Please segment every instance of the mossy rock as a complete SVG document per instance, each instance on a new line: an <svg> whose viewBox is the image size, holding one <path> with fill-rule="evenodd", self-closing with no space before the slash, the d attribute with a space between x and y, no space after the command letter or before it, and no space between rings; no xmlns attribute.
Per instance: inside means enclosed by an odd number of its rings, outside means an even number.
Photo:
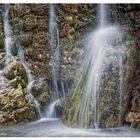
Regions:
<svg viewBox="0 0 140 140"><path fill-rule="evenodd" d="M36 19L34 15L29 15L31 16L26 16L25 21L24 19L24 24L23 24L25 32L26 31L30 31L36 28L37 26Z"/></svg>
<svg viewBox="0 0 140 140"><path fill-rule="evenodd" d="M23 89L27 87L27 82L23 79L22 78L17 76L10 84L13 88L17 88L18 86L19 83L21 85Z"/></svg>
<svg viewBox="0 0 140 140"><path fill-rule="evenodd" d="M21 77L23 79L27 82L27 75L25 70L23 66L21 66L23 65L18 62L14 63L16 62L12 63L10 63L12 64L8 66L4 71L4 75L8 80L12 80L13 79L17 76Z"/></svg>
<svg viewBox="0 0 140 140"><path fill-rule="evenodd" d="M47 91L43 93L37 98L37 99L40 104L43 105L47 103L45 102L49 102L50 98L49 93L48 95L48 91Z"/></svg>

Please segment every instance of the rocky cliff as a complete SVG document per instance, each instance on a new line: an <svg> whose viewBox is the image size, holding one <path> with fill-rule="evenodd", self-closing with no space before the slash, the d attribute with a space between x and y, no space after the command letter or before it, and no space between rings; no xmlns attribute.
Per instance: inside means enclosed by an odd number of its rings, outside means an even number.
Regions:
<svg viewBox="0 0 140 140"><path fill-rule="evenodd" d="M50 101L49 96L51 88L49 82L52 78L51 71L52 59L50 46L49 23L49 4L11 4L10 11L10 24L12 28L14 41L15 46L13 51L16 57L17 51L17 42L20 42L21 47L25 50L25 60L29 67L36 80L33 87L33 93L35 97L38 101L41 107ZM68 87L70 87L75 79L76 75L76 72L80 66L81 62L81 57L83 56L84 52L85 39L87 35L91 30L96 28L99 17L100 16L96 16L97 12L98 5L90 4L58 4L56 10L58 17L57 21L59 30L60 42L60 73L59 77L58 82L63 81L64 83L68 83ZM128 122L132 123L135 128L139 127L140 117L140 108L139 103L140 93L139 86L140 80L139 76L140 66L140 41L139 43L140 35L140 6L133 4L134 5L126 4L119 4L117 5L108 5L109 7L108 13L110 17L110 21L115 23L119 23L122 28L129 28L131 31L131 37L127 31L127 37L128 41L125 50L127 54L131 49L135 51L128 56L127 64L128 62L129 67L127 67L128 71L132 71L126 79L125 84L126 88L125 93L127 95L124 114L126 115L126 119L122 118L123 122ZM1 94L0 98L5 101L1 106L1 115L0 122L3 123L11 121L20 122L28 120L32 120L36 119L37 114L32 104L30 104L27 95L26 91L27 81L26 83L26 79L24 82L26 86L24 88L21 81L16 86L11 88L11 83L10 85L7 91ZM2 20L2 5L0 5L0 12L1 16L0 21L0 58L0 68L2 69L5 63L4 60L4 38ZM6 75L4 75L5 80L8 80L7 83L16 78L20 81L25 79L20 75L17 75L9 79L7 79ZM14 104L17 99L17 95L21 97L19 99L22 105L20 107L20 103ZM32 111L31 116L26 117L26 114L28 114L28 110ZM133 43L129 43L132 37L135 41L135 46ZM9 105L10 110L3 110L3 108L7 108L7 105ZM20 114L25 113L21 120ZM10 120L11 116L14 116L15 119ZM3 116L8 111L9 115ZM19 114L15 111L20 112L19 115L13 115L14 114ZM12 72L10 70L10 76L12 76ZM105 92L105 88L101 90ZM105 125L105 122L102 123Z"/></svg>

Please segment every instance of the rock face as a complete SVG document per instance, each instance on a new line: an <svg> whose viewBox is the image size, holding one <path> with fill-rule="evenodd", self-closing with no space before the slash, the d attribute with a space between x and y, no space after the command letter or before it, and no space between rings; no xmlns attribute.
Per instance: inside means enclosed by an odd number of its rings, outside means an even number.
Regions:
<svg viewBox="0 0 140 140"><path fill-rule="evenodd" d="M5 124L22 122L31 121L37 119L37 117L35 107L33 101L29 99L29 98L27 95L27 77L26 72L24 68L15 56L14 60L16 61L11 61L5 68L0 71L0 124ZM6 59L5 55L2 59ZM1 61L4 62L5 62L5 60Z"/></svg>
<svg viewBox="0 0 140 140"><path fill-rule="evenodd" d="M41 78L39 77L50 79L52 78L51 71L51 65L52 60L50 43L49 38L50 40L49 29L49 5L45 4L38 5L34 4L29 5L27 4L24 4L20 5L11 5L11 11L10 15L11 19L11 24L13 28L14 34L20 42L23 47L25 50L26 61L30 63L32 71L35 76ZM79 65L80 61L78 61L83 52L83 49L79 46L81 46L81 41L80 43L78 39L80 36L80 32L84 32L89 29L92 25L91 21L95 18L91 13L95 13L96 9L95 10L95 5L90 4L84 5L67 5L63 4L61 5L57 5L56 8L56 13L58 16L58 24L60 32L59 31L60 39L60 71L59 80L65 80L65 81L74 79L75 72L77 68ZM83 13L85 13L86 17L85 17L81 14L76 14L79 9ZM88 8L89 10L90 8L90 14L89 12ZM89 18L90 16L90 21L88 20ZM81 39L82 37L84 35L81 35ZM73 10L70 9L72 8Z"/></svg>
<svg viewBox="0 0 140 140"><path fill-rule="evenodd" d="M140 102L139 104L140 96L140 56L139 58L140 54L140 51L138 51L137 55L138 55L137 59L138 58L136 62L137 62L136 69L133 81L132 82L133 89L131 91L131 99L130 101L128 110L126 114L126 122L132 123L131 124L131 126L137 129L140 129Z"/></svg>
<svg viewBox="0 0 140 140"><path fill-rule="evenodd" d="M99 100L97 117L99 120L99 126L102 128L106 128L122 126L122 125L124 122L125 113L126 113L128 106L130 98L130 92L132 89L132 83L131 83L135 72L136 64L136 54L137 50L136 45L134 40L130 41L128 41L124 43L121 47L122 47L124 51L121 55L122 55L124 60L123 59L122 74L122 83L120 75L121 76L119 72L119 66L116 60L113 56L108 56L113 58L111 63L105 68L102 76L101 77L102 80L100 84L99 93ZM108 59L111 60L111 58Z"/></svg>
<svg viewBox="0 0 140 140"><path fill-rule="evenodd" d="M136 57L137 49L135 41L132 37L130 31L126 31L126 35L129 34L129 38L127 37L125 38L125 42L120 46L114 46L118 48L117 49L121 48L123 50L118 55L117 51L110 52L106 53L105 60L104 58L103 63L101 71L101 79L99 87L97 91L96 96L99 96L97 97L95 102L94 98L91 102L91 104L89 107L91 109L85 111L85 118L81 119L82 122L80 122L80 116L77 115L80 114L79 106L82 105L83 99L83 90L84 83L83 79L79 84L79 81L75 89L70 92L68 96L66 101L64 103L64 111L63 120L65 124L70 126L77 127L91 127L94 122L94 114L95 112L93 111L94 107L92 104L96 103L96 115L98 126L102 128L109 128L122 126L124 122L125 113L126 113L128 106L130 98L130 92L132 89L132 80L135 72L136 66ZM122 57L122 65L121 67L120 64L120 57ZM122 66L122 71L119 70ZM80 78L78 74L77 79ZM81 86L78 85L81 84ZM75 90L76 92L73 91Z"/></svg>
<svg viewBox="0 0 140 140"><path fill-rule="evenodd" d="M51 88L48 82L52 78L51 71L51 64L52 60L50 44L49 39L50 39L49 30L49 4L11 4L10 9L10 25L12 26L14 42L15 44L19 41L21 45L25 51L25 60L28 64L31 71L35 78L32 89L34 97L35 97L41 106L41 107L50 102L50 94ZM60 42L60 62L59 83L62 80L67 82L75 80L76 76L76 72L79 68L81 64L81 58L84 53L84 38L89 32L95 28L98 21L97 13L97 9L98 5L90 4L58 4L56 10L58 17L57 21L59 30ZM135 73L134 71L135 67L134 64L135 64L134 60L139 61L139 54L135 57L136 46L133 41L130 41L132 36L134 37L139 47L140 42L139 17L140 13L139 9L139 5L121 4L115 5L109 4L108 12L111 18L108 20L111 22L116 22L115 19L123 26L129 27L133 29L133 35L129 36L128 31L126 34L128 42L123 46L125 53L123 54L124 58L124 68L126 72L124 75L124 86L123 93L125 93L124 97L124 101L122 113L124 118L124 116L126 110L126 121L129 121L129 113L139 113L140 109L138 100L139 100L139 83L140 83L138 75L139 75L139 62L137 62ZM0 75L0 93L2 93L1 97L6 100L6 104L10 104L11 111L7 112L1 111L1 116L0 122L9 122L9 121L9 118L17 118L10 120L11 121L19 122L27 120L33 120L37 117L35 109L33 103L31 103L27 97L26 89L27 87L27 77L21 63L17 59L17 63L8 66L3 73L3 69L5 66L4 41L3 37L2 16L0 16L0 68L2 71ZM113 76L116 80L115 73L117 76L117 72L112 73L106 69L106 75L102 75L104 79L101 84L105 86L105 80L107 85L113 85L109 87L103 86L102 85L101 89L103 96L99 98L104 100L105 95L110 98L101 104L99 110L99 118L102 118L102 122L101 127L113 127L117 126L118 120L116 115L118 108L114 106L117 101L113 99L119 97L111 96L106 92L110 89L112 94L118 92L116 88L115 82L107 77ZM68 120L67 117L73 114L73 109L71 109L72 114L67 114L67 108L71 108L68 106L77 106L76 102L80 101L80 96L75 97L71 103L69 101L69 97L67 97L67 102L64 107L64 115L63 115L65 122ZM21 98L21 103L23 107L19 106L18 107L16 102L16 110L14 105L10 102L11 98L13 103L19 91ZM114 112L108 111L108 106L105 104L111 102L114 108ZM133 119L132 123L138 122L136 123L139 124L138 120ZM9 90L4 92L3 88L4 89L8 87ZM0 15L2 10L2 5L0 5ZM10 97L10 92L12 94L14 91L14 96ZM26 114L30 114L29 111L32 111L31 116ZM21 116L24 112L26 117ZM104 111L103 106L107 106ZM125 121L123 117L121 121ZM133 73L136 75L133 78ZM140 48L136 50L139 52ZM16 114L13 113L17 110ZM122 17L122 14L126 16ZM109 59L112 57L110 55ZM25 103L26 101L26 105L23 105ZM70 123L72 121L69 119ZM20 93L23 92L23 95ZM72 94L67 95L71 96ZM6 112L6 116L4 115ZM116 9L117 11L113 10Z"/></svg>

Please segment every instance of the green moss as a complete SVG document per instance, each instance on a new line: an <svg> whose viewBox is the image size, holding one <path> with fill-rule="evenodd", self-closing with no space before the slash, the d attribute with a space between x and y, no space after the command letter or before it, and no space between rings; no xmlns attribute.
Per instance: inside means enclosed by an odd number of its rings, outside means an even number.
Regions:
<svg viewBox="0 0 140 140"><path fill-rule="evenodd" d="M26 80L20 79L18 80L17 80L11 83L11 85L13 88L17 88L19 84L21 85L23 89L26 88L27 84L28 83L24 81Z"/></svg>
<svg viewBox="0 0 140 140"><path fill-rule="evenodd" d="M46 104L44 103L49 102L50 97L48 93L48 91L47 91L43 93L38 97L38 98L39 103L42 104Z"/></svg>
<svg viewBox="0 0 140 140"><path fill-rule="evenodd" d="M17 46L13 46L12 48L12 52L13 56L17 56L18 52L17 48L15 47Z"/></svg>
<svg viewBox="0 0 140 140"><path fill-rule="evenodd" d="M4 74L5 77L9 80L10 80L14 79L15 75L14 74L14 70L13 69Z"/></svg>
<svg viewBox="0 0 140 140"><path fill-rule="evenodd" d="M25 20L24 25L24 29L28 31L34 29L36 26L36 20L34 16L28 16Z"/></svg>
<svg viewBox="0 0 140 140"><path fill-rule="evenodd" d="M27 75L25 69L21 66L23 65L17 64L15 65L14 65L10 68L8 68L4 74L4 75L7 79L11 80L15 78L17 76L21 77L22 80L23 78L26 83L27 81Z"/></svg>
<svg viewBox="0 0 140 140"><path fill-rule="evenodd" d="M72 27L75 27L77 23L77 20L73 19L70 23L71 28Z"/></svg>
<svg viewBox="0 0 140 140"><path fill-rule="evenodd" d="M75 41L79 36L79 32L75 32L77 31L74 32L70 34L73 38Z"/></svg>
<svg viewBox="0 0 140 140"><path fill-rule="evenodd" d="M17 76L21 77L23 79L27 82L27 75L25 70L23 69L18 71L17 72Z"/></svg>

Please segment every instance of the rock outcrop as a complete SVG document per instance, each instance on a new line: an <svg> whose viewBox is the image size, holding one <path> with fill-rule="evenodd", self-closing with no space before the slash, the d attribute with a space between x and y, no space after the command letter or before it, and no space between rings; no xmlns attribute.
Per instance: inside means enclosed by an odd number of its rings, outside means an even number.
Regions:
<svg viewBox="0 0 140 140"><path fill-rule="evenodd" d="M15 123L30 121L37 119L37 115L34 103L29 99L27 91L27 77L26 72L23 66L17 58L15 57L13 62L11 59L11 61L5 68L0 71L0 124L4 124ZM4 56L3 59L6 59L6 56ZM0 62L5 62L5 60L4 60Z"/></svg>
<svg viewBox="0 0 140 140"><path fill-rule="evenodd" d="M135 73L136 68L137 50L137 49L135 41L132 36L133 31L126 30L123 29L125 33L125 39L122 44L121 46L114 46L118 51L121 47L122 52L118 54L117 51L111 52L113 51L108 51L103 62L102 68L100 74L101 72L101 79L99 87L97 87L96 95L97 93L98 98L96 98L96 106L97 110L96 111L98 126L102 128L109 128L122 126L124 122L125 114L128 108L131 94L130 92L133 88L132 83L133 77ZM80 119L82 121L78 120L82 117L79 116L80 112L79 106L82 105L83 97L84 99L83 91L84 91L83 87L85 86L84 79L80 81L76 83L78 84L74 85L74 90L71 90L67 98L64 102L64 111L63 120L65 124L70 126L77 127L91 127L94 122L94 117L93 117L95 112L93 111L94 107L93 105L95 101L93 97L92 101L87 103L90 109L85 111L85 118ZM122 69L120 72L120 60L119 60L122 55ZM80 73L81 75L80 71L76 78L80 79ZM122 74L122 78L121 80L121 76Z"/></svg>

